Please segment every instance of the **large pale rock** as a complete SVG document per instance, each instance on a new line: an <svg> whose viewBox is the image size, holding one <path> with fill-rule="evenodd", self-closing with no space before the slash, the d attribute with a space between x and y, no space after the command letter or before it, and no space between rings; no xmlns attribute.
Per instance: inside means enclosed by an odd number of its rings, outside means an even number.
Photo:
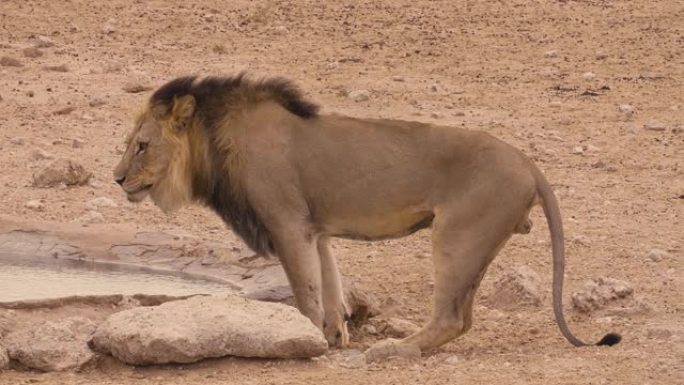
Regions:
<svg viewBox="0 0 684 385"><path fill-rule="evenodd" d="M506 273L502 278L495 282L495 290L493 294L489 296L489 302L500 308L505 308L518 307L522 305L535 306L539 306L541 302L539 287L540 278L536 272L527 266L519 266L514 269Z"/></svg>
<svg viewBox="0 0 684 385"><path fill-rule="evenodd" d="M89 345L97 350L108 353L126 363L140 365L149 364L188 363L211 357L220 357L229 355L245 357L280 358L312 357L319 356L327 352L327 343L319 329L294 308L283 304L254 301L234 296L199 296L185 300L168 302L156 307L145 307L128 310L113 314L97 329Z"/></svg>
<svg viewBox="0 0 684 385"><path fill-rule="evenodd" d="M56 322L46 321L36 326L10 333L3 342L7 349L10 358L29 368L45 371L60 371L81 368L95 356L86 343L96 328L95 324L88 319L81 317L71 317Z"/></svg>
<svg viewBox="0 0 684 385"><path fill-rule="evenodd" d="M572 294L572 300L574 307L583 312L589 312L600 309L613 301L624 298L631 297L633 293L633 288L626 282L611 278L604 277L600 277L586 282L583 289Z"/></svg>

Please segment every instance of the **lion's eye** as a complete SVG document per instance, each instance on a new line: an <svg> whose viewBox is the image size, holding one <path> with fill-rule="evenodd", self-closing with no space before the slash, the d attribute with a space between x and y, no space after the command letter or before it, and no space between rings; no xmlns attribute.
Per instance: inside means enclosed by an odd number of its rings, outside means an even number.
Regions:
<svg viewBox="0 0 684 385"><path fill-rule="evenodd" d="M138 144L138 148L136 152L136 154L141 154L145 152L148 146L148 143L146 142L139 142Z"/></svg>

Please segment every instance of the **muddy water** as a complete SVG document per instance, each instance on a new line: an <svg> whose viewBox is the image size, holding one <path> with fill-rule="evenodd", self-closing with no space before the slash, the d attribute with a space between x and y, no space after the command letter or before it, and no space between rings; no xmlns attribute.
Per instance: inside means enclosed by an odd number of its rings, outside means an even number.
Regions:
<svg viewBox="0 0 684 385"><path fill-rule="evenodd" d="M122 294L126 295L139 294L179 296L194 294L224 294L233 292L230 286L221 283L205 280L192 279L171 275L144 272L122 271L89 267L71 267L43 264L26 264L10 262L4 262L0 259L0 302L5 302L36 299L56 298L77 295L99 295Z"/></svg>

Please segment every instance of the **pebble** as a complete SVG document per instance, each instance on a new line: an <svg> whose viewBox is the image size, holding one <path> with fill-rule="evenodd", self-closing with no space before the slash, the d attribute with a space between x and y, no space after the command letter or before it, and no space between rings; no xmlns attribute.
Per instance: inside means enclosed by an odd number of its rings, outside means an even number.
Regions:
<svg viewBox="0 0 684 385"><path fill-rule="evenodd" d="M107 207L114 208L119 206L112 199L105 197L98 197L93 199L92 199L87 202L86 205L87 208L94 211L95 210L100 208Z"/></svg>
<svg viewBox="0 0 684 385"><path fill-rule="evenodd" d="M358 369L363 368L367 366L367 362L366 355L359 351L355 354L351 354L339 363L339 366L344 368L351 369Z"/></svg>
<svg viewBox="0 0 684 385"><path fill-rule="evenodd" d="M584 153L584 149L583 146L575 146L572 151L571 153L575 155L582 155Z"/></svg>
<svg viewBox="0 0 684 385"><path fill-rule="evenodd" d="M68 67L64 64L59 65L47 66L45 66L43 70L55 72L60 72L64 73L69 72L69 71Z"/></svg>
<svg viewBox="0 0 684 385"><path fill-rule="evenodd" d="M559 101L553 101L549 103L549 106L554 108L558 108L562 107L562 103Z"/></svg>
<svg viewBox="0 0 684 385"><path fill-rule="evenodd" d="M438 84L434 83L429 86L429 90L433 92L435 92L439 91L439 87Z"/></svg>
<svg viewBox="0 0 684 385"><path fill-rule="evenodd" d="M666 127L663 123L655 121L650 121L652 122L645 123L643 127L645 129L651 131L663 131L667 128Z"/></svg>
<svg viewBox="0 0 684 385"><path fill-rule="evenodd" d="M54 115L67 115L71 113L76 110L76 107L70 106L69 106L61 109L59 109L53 112Z"/></svg>
<svg viewBox="0 0 684 385"><path fill-rule="evenodd" d="M361 326L360 331L364 334L373 335L377 334L377 330L375 326L368 324L366 324Z"/></svg>
<svg viewBox="0 0 684 385"><path fill-rule="evenodd" d="M102 214L96 211L90 210L76 220L81 223L88 224L102 223L104 222L104 218Z"/></svg>
<svg viewBox="0 0 684 385"><path fill-rule="evenodd" d="M125 84L122 89L126 92L131 93L138 93L146 91L151 89L152 87L148 86L148 85L137 82L132 82Z"/></svg>
<svg viewBox="0 0 684 385"><path fill-rule="evenodd" d="M43 56L43 52L39 49L35 47L27 47L29 48L25 48L22 52L24 56L24 57L31 58L37 58Z"/></svg>
<svg viewBox="0 0 684 385"><path fill-rule="evenodd" d="M670 257L670 255L667 251L655 248L648 251L647 256L650 260L657 262Z"/></svg>
<svg viewBox="0 0 684 385"><path fill-rule="evenodd" d="M549 50L544 53L544 57L549 58L554 58L558 57L558 52L555 50Z"/></svg>
<svg viewBox="0 0 684 385"><path fill-rule="evenodd" d="M630 115L634 113L635 110L634 107L628 104L622 104L618 106L619 111L626 114Z"/></svg>
<svg viewBox="0 0 684 385"><path fill-rule="evenodd" d="M595 78L597 76L594 73L590 72L585 72L586 73L582 74L582 77L587 80L591 80Z"/></svg>
<svg viewBox="0 0 684 385"><path fill-rule="evenodd" d="M77 138L74 138L72 141L72 148L83 148L85 145L85 141L81 139Z"/></svg>
<svg viewBox="0 0 684 385"><path fill-rule="evenodd" d="M284 26L276 26L274 29L275 34L280 35L285 35L289 33L289 30Z"/></svg>
<svg viewBox="0 0 684 385"><path fill-rule="evenodd" d="M35 149L31 154L31 159L34 160L45 160L54 159L54 156L46 151L42 149Z"/></svg>
<svg viewBox="0 0 684 385"><path fill-rule="evenodd" d="M101 31L102 33L107 35L116 32L117 29L116 28L113 24L111 18L109 21L102 26Z"/></svg>
<svg viewBox="0 0 684 385"><path fill-rule="evenodd" d="M432 112L430 115L431 118L437 119L442 118L442 115L441 114L436 112Z"/></svg>
<svg viewBox="0 0 684 385"><path fill-rule="evenodd" d="M6 56L4 56L0 58L0 66L11 67L23 67L23 64L18 60L14 58Z"/></svg>
<svg viewBox="0 0 684 385"><path fill-rule="evenodd" d="M39 200L28 200L24 205L24 207L32 210L39 211L44 211L45 205L44 207L44 203Z"/></svg>
<svg viewBox="0 0 684 385"><path fill-rule="evenodd" d="M449 357L444 360L444 363L450 365L454 366L458 364L459 363L459 359L458 356L454 355Z"/></svg>
<svg viewBox="0 0 684 385"><path fill-rule="evenodd" d="M104 99L96 97L94 97L90 99L88 103L90 107L97 107L105 105L107 103Z"/></svg>
<svg viewBox="0 0 684 385"><path fill-rule="evenodd" d="M10 139L10 143L14 145L24 145L25 143L25 139L22 137L18 137Z"/></svg>
<svg viewBox="0 0 684 385"><path fill-rule="evenodd" d="M404 82L405 80L406 79L402 76L392 76L392 80L396 82Z"/></svg>
<svg viewBox="0 0 684 385"><path fill-rule="evenodd" d="M356 90L348 93L349 98L356 102L360 102L369 100L370 94L368 90Z"/></svg>
<svg viewBox="0 0 684 385"><path fill-rule="evenodd" d="M41 35L36 38L34 43L34 47L39 48L49 48L54 46L55 45L53 41L49 38Z"/></svg>

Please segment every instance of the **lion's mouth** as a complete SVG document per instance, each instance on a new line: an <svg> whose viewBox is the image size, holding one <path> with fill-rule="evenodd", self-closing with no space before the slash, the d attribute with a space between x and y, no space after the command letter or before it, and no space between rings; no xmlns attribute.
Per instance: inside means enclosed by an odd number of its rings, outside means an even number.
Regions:
<svg viewBox="0 0 684 385"><path fill-rule="evenodd" d="M150 190L153 186L153 184L148 184L135 191L131 192L127 192L127 199L131 202L139 202L143 200L148 194Z"/></svg>

